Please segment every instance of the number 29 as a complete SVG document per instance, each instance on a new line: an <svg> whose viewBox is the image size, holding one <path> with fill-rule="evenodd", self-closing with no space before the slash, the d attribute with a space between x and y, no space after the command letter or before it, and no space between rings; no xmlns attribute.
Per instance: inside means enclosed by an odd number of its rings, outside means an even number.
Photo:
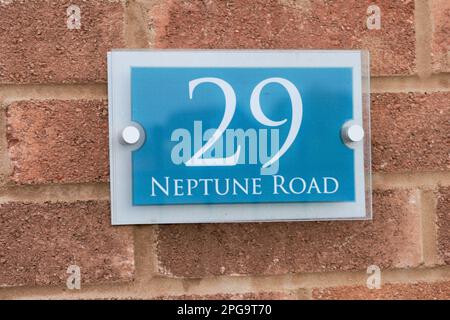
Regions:
<svg viewBox="0 0 450 320"><path fill-rule="evenodd" d="M203 154L207 152L220 138L228 127L232 120L236 109L236 95L231 85L220 78L207 77L191 80L189 83L189 98L192 99L195 88L199 85L205 83L211 83L216 85L221 89L224 94L225 100L225 110L224 115L217 129L211 137L190 159L185 162L185 166L233 166L237 164L242 147L238 145L236 152L231 156L223 158L202 158ZM287 119L276 121L270 119L263 113L260 103L260 96L261 92L267 84L276 83L284 87L288 93L291 101L292 118L290 129L286 139L279 151L271 158L263 164L262 168L266 168L280 159L290 147L296 138L300 128L302 120L303 108L301 95L295 85L287 79L276 77L262 80L253 90L250 99L250 105L251 111L255 119L262 124L269 127L278 127L287 122Z"/></svg>

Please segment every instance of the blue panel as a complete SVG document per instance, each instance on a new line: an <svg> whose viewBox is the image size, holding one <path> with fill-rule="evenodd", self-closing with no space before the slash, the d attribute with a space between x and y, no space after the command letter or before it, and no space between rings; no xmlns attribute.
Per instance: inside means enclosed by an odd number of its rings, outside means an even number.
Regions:
<svg viewBox="0 0 450 320"><path fill-rule="evenodd" d="M132 195L133 205L217 203L306 202L334 202L355 201L354 152L343 143L340 133L343 124L353 118L352 68L162 68L136 67L131 70L131 88L132 120L143 127L146 137L144 144L132 154ZM206 143L209 137L201 137L207 130L218 127L224 115L224 94L220 87L212 83L199 84L195 89L191 99L189 95L189 81L205 77L219 78L225 81L233 88L236 98L236 110L226 131L204 157L208 158L220 155L227 156L233 155L239 144L243 153L238 164L233 166L186 166L185 162ZM290 147L272 167L261 170L263 164L280 149L287 137L292 123L291 99L285 87L277 83L269 83L261 90L260 101L263 114L273 121L287 120L280 126L270 127L257 121L250 107L250 99L252 92L261 81L274 77L286 79L298 88L303 104L303 116L298 134Z"/></svg>

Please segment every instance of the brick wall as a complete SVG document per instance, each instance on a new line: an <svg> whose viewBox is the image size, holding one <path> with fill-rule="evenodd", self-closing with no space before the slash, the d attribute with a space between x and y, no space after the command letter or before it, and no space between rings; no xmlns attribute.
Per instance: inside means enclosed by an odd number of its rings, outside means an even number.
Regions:
<svg viewBox="0 0 450 320"><path fill-rule="evenodd" d="M446 0L233 0L191 0L82 1L78 0L0 0L0 298L220 298L328 299L351 298L450 298L450 2ZM369 48L372 59L372 129L374 220L358 222L324 222L141 226L111 227L110 223L108 174L106 52L112 48ZM70 290L66 288L67 269L71 264L81 267L81 290ZM367 268L370 264L381 267L382 289L366 288ZM367 6L375 3L381 10L381 29L366 28ZM81 7L81 29L68 29L66 10L71 3Z"/></svg>

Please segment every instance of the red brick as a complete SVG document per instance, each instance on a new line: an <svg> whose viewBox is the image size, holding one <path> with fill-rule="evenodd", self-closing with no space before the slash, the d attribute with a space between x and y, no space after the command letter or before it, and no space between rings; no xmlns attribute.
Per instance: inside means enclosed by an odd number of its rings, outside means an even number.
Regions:
<svg viewBox="0 0 450 320"><path fill-rule="evenodd" d="M64 82L68 83L93 81L97 82L106 80L106 52L111 49L124 47L123 33L124 25L124 17L123 6L120 1L103 1L99 0L83 1L59 0L15 0L8 4L0 4L1 23L0 28L0 83L53 83ZM72 3L79 6L81 10L81 28L72 30L67 29L67 9Z"/></svg>
<svg viewBox="0 0 450 320"><path fill-rule="evenodd" d="M81 286L85 283L119 281L128 281L133 279L134 271L134 260L132 230L128 227L112 227L110 223L109 203L105 201L80 201L72 203L43 203L39 204L23 203L7 203L0 205L0 248L0 286L45 285L51 284L65 286L68 275L66 271L70 265L78 265L81 270Z"/></svg>
<svg viewBox="0 0 450 320"><path fill-rule="evenodd" d="M339 0L335 1L317 0L257 0L253 1L241 0L230 2L217 0L205 1L186 1L173 0L164 2L149 12L150 27L154 27L156 34L156 46L160 48L220 48L229 49L233 48L284 49L370 49L373 65L372 71L375 75L408 74L415 72L414 1L408 0L393 1L389 0L375 1L381 10L381 30L368 30L366 26L368 5L374 4L372 0Z"/></svg>
<svg viewBox="0 0 450 320"><path fill-rule="evenodd" d="M351 299L360 300L446 300L450 299L450 281L429 283L422 282L407 284L383 284L380 289L369 289L363 286L346 286L323 289L313 289L313 299L340 300L347 300Z"/></svg>
<svg viewBox="0 0 450 320"><path fill-rule="evenodd" d="M433 0L430 2L432 18L432 63L434 72L450 72L450 2L447 0Z"/></svg>
<svg viewBox="0 0 450 320"><path fill-rule="evenodd" d="M108 151L108 124L107 105L106 101L84 100L63 101L59 100L49 100L45 101L22 101L13 103L7 107L7 134L9 153L13 168L11 180L18 184L30 184L60 182L66 183L108 181L109 168Z"/></svg>
<svg viewBox="0 0 450 320"><path fill-rule="evenodd" d="M441 187L438 192L437 197L437 228L438 250L439 255L446 264L450 264L450 187Z"/></svg>
<svg viewBox="0 0 450 320"><path fill-rule="evenodd" d="M343 221L321 222L224 224L166 225L159 227L157 239L157 251L161 273L172 276L197 278L206 276L225 274L231 275L238 274L279 274L303 272L317 272L339 270L364 270L370 265L375 264L382 268L403 268L417 266L421 261L421 239L420 218L417 207L416 192L404 190L402 191L382 191L374 193L374 221Z"/></svg>
<svg viewBox="0 0 450 320"><path fill-rule="evenodd" d="M448 120L450 116L450 92L441 92L439 93L394 93L372 94L372 117L371 121L372 137L373 168L378 171L393 172L445 171L450 169L450 124Z"/></svg>
<svg viewBox="0 0 450 320"><path fill-rule="evenodd" d="M160 296L154 299L159 300L304 300L308 299L308 295L306 290L297 290L299 291L279 292L265 292L251 293L229 294L222 293L216 294L198 295L190 295L168 296Z"/></svg>

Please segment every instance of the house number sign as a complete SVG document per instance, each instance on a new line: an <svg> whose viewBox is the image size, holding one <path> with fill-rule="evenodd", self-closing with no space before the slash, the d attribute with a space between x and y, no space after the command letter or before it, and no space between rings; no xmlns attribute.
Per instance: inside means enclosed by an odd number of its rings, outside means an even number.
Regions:
<svg viewBox="0 0 450 320"><path fill-rule="evenodd" d="M366 219L371 217L370 180L370 149L368 79L368 54L362 51L236 50L164 50L124 51L119 50L108 53L108 77L112 223L119 224L220 222L349 219Z"/></svg>

